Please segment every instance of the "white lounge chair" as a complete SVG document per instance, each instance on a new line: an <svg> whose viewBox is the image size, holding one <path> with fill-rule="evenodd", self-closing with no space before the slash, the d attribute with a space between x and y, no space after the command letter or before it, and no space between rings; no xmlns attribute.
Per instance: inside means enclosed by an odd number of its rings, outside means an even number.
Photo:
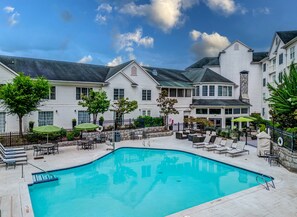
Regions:
<svg viewBox="0 0 297 217"><path fill-rule="evenodd" d="M211 136L210 135L206 135L206 136L203 142L193 143L192 142L192 147L201 148L205 147L204 146L209 144L210 142Z"/></svg>
<svg viewBox="0 0 297 217"><path fill-rule="evenodd" d="M27 153L23 150L18 150L14 151L10 150L11 151L6 151L6 150L1 147L3 146L0 146L0 151L6 155L21 154Z"/></svg>
<svg viewBox="0 0 297 217"><path fill-rule="evenodd" d="M4 150L5 152L14 151L24 151L24 148L5 148L0 142L0 148Z"/></svg>
<svg viewBox="0 0 297 217"><path fill-rule="evenodd" d="M210 151L214 149L223 146L221 145L222 139L221 137L216 137L216 138L213 144L205 145L203 149L207 151Z"/></svg>
<svg viewBox="0 0 297 217"><path fill-rule="evenodd" d="M234 149L232 148L233 142L233 140L231 139L227 139L225 146L219 147L214 149L214 152L216 152L220 154L222 153L226 153L228 151Z"/></svg>
<svg viewBox="0 0 297 217"><path fill-rule="evenodd" d="M27 163L27 157L13 158L8 158L8 159L4 157L0 154L0 161L2 161L7 165L13 163L11 162L19 163L17 162L22 162Z"/></svg>
<svg viewBox="0 0 297 217"><path fill-rule="evenodd" d="M245 142L241 141L239 141L234 149L230 150L225 153L225 155L231 155L229 156L233 157L240 154L247 152L249 155L249 150L244 149L245 145Z"/></svg>
<svg viewBox="0 0 297 217"><path fill-rule="evenodd" d="M27 154L25 153L13 153L13 152L10 154L6 154L1 151L3 150L0 150L0 155L4 156L3 157L3 158L8 159L15 158L26 157L27 159Z"/></svg>

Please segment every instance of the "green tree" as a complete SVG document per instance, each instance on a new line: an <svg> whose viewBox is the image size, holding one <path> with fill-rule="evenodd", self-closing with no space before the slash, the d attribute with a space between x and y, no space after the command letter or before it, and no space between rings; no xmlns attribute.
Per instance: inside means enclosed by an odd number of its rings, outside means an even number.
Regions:
<svg viewBox="0 0 297 217"><path fill-rule="evenodd" d="M274 84L268 84L268 88L270 92L270 96L268 100L272 110L270 113L272 116L274 121L280 123L283 128L292 127L296 126L297 110L297 76L296 67L292 64L291 64L289 73L284 73L282 77L282 83L274 82Z"/></svg>
<svg viewBox="0 0 297 217"><path fill-rule="evenodd" d="M12 83L8 83L4 85L0 88L0 97L2 106L7 110L9 114L17 115L19 119L19 132L21 136L23 135L22 130L22 125L23 117L31 112L36 111L40 104L44 99L48 97L49 93L50 84L45 78L39 77L35 79L30 78L30 76L26 76L22 73L20 73L19 76L15 77Z"/></svg>
<svg viewBox="0 0 297 217"><path fill-rule="evenodd" d="M138 108L138 104L137 101L133 100L134 101L129 101L129 98L120 98L111 106L114 107L110 110L117 114L117 119L115 121L115 129L117 129L117 127L122 119L123 115L126 114L127 114L137 109Z"/></svg>
<svg viewBox="0 0 297 217"><path fill-rule="evenodd" d="M174 106L178 101L176 100L178 99L172 99L167 97L168 95L167 91L166 90L162 90L159 94L159 96L156 101L158 102L157 106L160 107L160 113L164 115L165 123L168 130L168 118L169 114L179 114L179 113Z"/></svg>
<svg viewBox="0 0 297 217"><path fill-rule="evenodd" d="M84 107L87 107L87 111L91 114L93 115L93 123L96 124L98 113L104 114L104 112L108 111L110 104L110 100L108 100L107 95L105 91L100 91L96 92L91 90L88 96L84 95L82 97L82 101L79 101L78 104Z"/></svg>

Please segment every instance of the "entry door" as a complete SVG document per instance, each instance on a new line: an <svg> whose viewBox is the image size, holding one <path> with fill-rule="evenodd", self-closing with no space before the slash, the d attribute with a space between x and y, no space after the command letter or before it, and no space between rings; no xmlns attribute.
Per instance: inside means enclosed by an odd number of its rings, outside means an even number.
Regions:
<svg viewBox="0 0 297 217"><path fill-rule="evenodd" d="M0 133L6 132L5 131L5 123L6 125L5 116L5 112L0 112Z"/></svg>

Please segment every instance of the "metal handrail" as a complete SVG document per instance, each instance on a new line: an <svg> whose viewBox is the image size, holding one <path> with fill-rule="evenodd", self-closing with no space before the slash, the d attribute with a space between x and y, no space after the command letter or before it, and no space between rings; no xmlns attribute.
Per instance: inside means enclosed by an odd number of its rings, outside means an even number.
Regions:
<svg viewBox="0 0 297 217"><path fill-rule="evenodd" d="M268 183L266 180L263 176L263 175L261 176L256 176L256 179L257 183L263 186L264 186L265 189L269 191L270 190L269 186L270 186L275 189L275 185L272 177L270 176L266 176L270 178L270 180ZM265 182L265 185L259 181L259 177L260 178ZM269 183L271 182L272 184Z"/></svg>
<svg viewBox="0 0 297 217"><path fill-rule="evenodd" d="M55 178L55 176L47 171L42 169L42 168L39 167L29 162L26 163L41 171L45 173L50 176L50 177ZM23 163L22 166L22 179L24 177L23 172Z"/></svg>

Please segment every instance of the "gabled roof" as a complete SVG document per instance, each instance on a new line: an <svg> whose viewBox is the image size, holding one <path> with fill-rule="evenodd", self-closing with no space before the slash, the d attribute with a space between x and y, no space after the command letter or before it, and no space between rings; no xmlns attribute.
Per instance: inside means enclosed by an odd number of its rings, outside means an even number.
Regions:
<svg viewBox="0 0 297 217"><path fill-rule="evenodd" d="M0 54L0 62L2 63L17 73L21 72L34 78L39 76L43 76L49 80L69 81L90 82L104 82L108 71L109 71L109 67L96 65L78 63L59 61L39 59L27 58L22 57L2 56Z"/></svg>
<svg viewBox="0 0 297 217"><path fill-rule="evenodd" d="M213 83L230 83L234 84L235 83L226 78L220 75L212 70L208 68L202 68L204 69L199 68L201 69L193 69L189 71L187 71L183 73L188 79L194 83L206 82Z"/></svg>
<svg viewBox="0 0 297 217"><path fill-rule="evenodd" d="M254 52L253 55L253 60L251 61L255 62L259 62L265 58L268 57L268 52Z"/></svg>
<svg viewBox="0 0 297 217"><path fill-rule="evenodd" d="M106 76L105 80L107 80L123 69L131 63L135 61L133 60L126 62L116 66L112 67L111 66Z"/></svg>
<svg viewBox="0 0 297 217"><path fill-rule="evenodd" d="M250 106L250 104L246 103L236 99L193 99L192 104L190 105L197 106Z"/></svg>
<svg viewBox="0 0 297 217"><path fill-rule="evenodd" d="M170 87L192 87L192 82L186 77L182 74L186 71L181 70L169 69L163 68L149 67L143 66L142 68L146 70L161 86ZM155 69L156 73L152 73Z"/></svg>
<svg viewBox="0 0 297 217"><path fill-rule="evenodd" d="M203 58L198 61L185 69L189 70L187 69L198 68L203 68L205 66L218 66L219 64L219 58L217 57L207 57Z"/></svg>
<svg viewBox="0 0 297 217"><path fill-rule="evenodd" d="M295 31L277 31L276 33L284 43L285 44L292 40L293 38L297 37L297 30L293 30Z"/></svg>

